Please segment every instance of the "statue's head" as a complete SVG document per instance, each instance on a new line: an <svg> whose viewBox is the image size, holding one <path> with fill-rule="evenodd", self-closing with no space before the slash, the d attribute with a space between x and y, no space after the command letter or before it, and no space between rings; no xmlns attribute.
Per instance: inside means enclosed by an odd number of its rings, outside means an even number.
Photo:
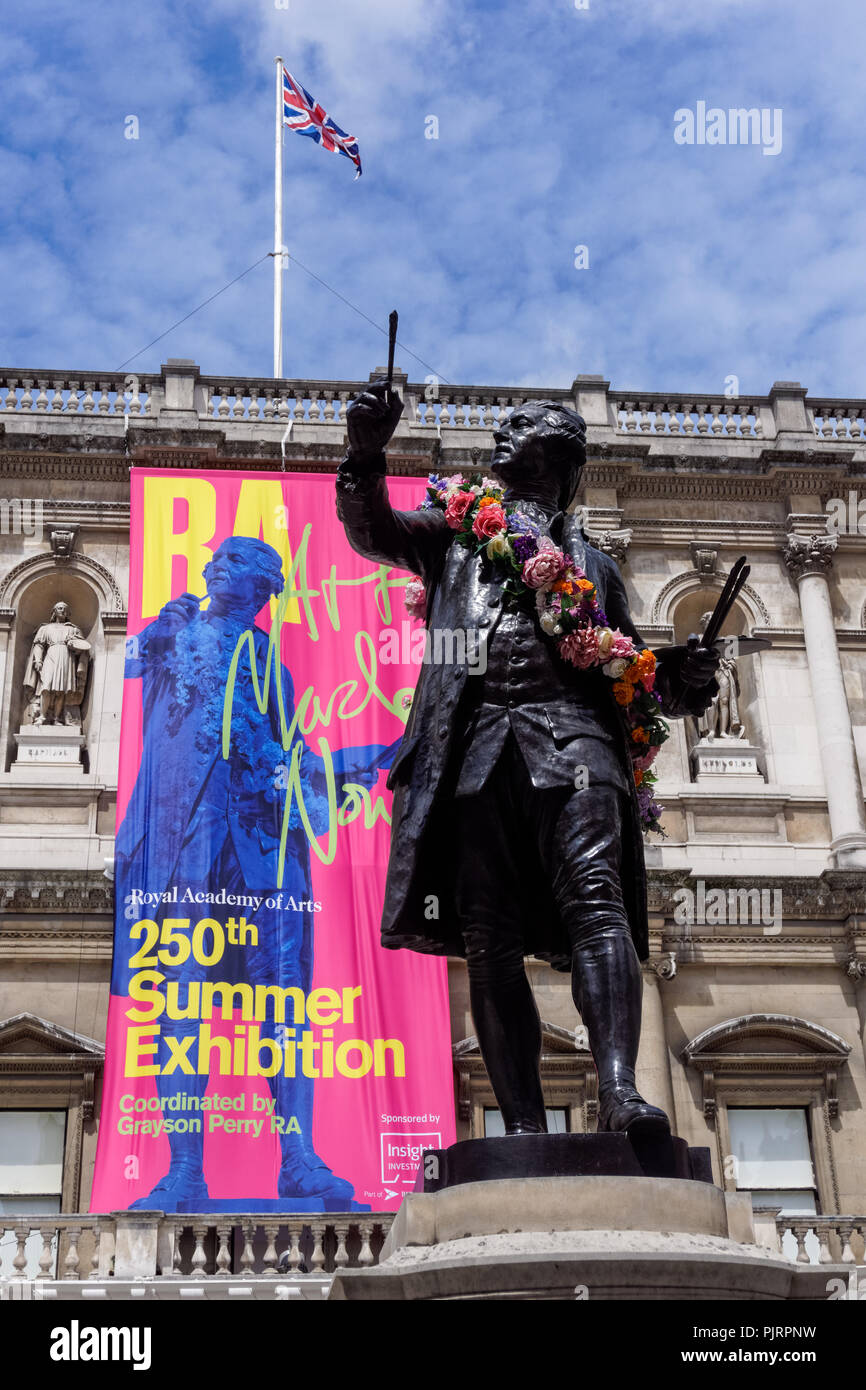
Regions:
<svg viewBox="0 0 866 1390"><path fill-rule="evenodd" d="M54 605L51 615L51 621L56 621L62 623L69 621L69 607L65 602L61 601Z"/></svg>
<svg viewBox="0 0 866 1390"><path fill-rule="evenodd" d="M704 613L699 620L699 628L701 635L705 632L709 624L712 617L712 611Z"/></svg>
<svg viewBox="0 0 866 1390"><path fill-rule="evenodd" d="M274 548L262 540L236 535L223 541L203 570L208 595L219 600L224 607L258 611L272 595L279 596L285 585L280 556Z"/></svg>
<svg viewBox="0 0 866 1390"><path fill-rule="evenodd" d="M559 507L564 509L571 503L577 490L585 460L585 423L581 415L559 402L543 400L527 402L514 408L508 418L500 423L494 432L494 449L489 466L491 471L505 483L506 487L519 491L520 483L529 479L538 480L554 475L559 481Z"/></svg>

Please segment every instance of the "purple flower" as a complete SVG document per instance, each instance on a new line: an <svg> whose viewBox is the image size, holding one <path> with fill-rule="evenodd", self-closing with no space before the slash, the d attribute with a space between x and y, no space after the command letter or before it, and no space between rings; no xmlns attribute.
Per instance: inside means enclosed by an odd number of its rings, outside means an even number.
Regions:
<svg viewBox="0 0 866 1390"><path fill-rule="evenodd" d="M530 534L519 534L512 539L512 547L515 557L521 565L536 554L538 549L537 538Z"/></svg>

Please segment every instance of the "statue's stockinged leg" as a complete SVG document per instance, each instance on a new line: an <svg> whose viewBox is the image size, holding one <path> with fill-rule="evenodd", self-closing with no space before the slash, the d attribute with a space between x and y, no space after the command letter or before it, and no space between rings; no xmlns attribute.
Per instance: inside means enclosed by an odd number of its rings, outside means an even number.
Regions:
<svg viewBox="0 0 866 1390"><path fill-rule="evenodd" d="M470 990L470 1004L480 1048L495 1096L501 1110L507 1134L546 1133L546 1115L539 1068L542 1041L540 1020L533 993L525 972L521 946L510 957L496 950L489 932L477 929L465 933Z"/></svg>
<svg viewBox="0 0 866 1390"><path fill-rule="evenodd" d="M587 1029L590 1047L598 1073L599 1095L598 1131L667 1130L668 1122L664 1112L644 1101L636 1089L635 1072L640 1032L642 982L639 962L627 926L616 922L610 926L598 926L573 950L572 988L574 1000Z"/></svg>

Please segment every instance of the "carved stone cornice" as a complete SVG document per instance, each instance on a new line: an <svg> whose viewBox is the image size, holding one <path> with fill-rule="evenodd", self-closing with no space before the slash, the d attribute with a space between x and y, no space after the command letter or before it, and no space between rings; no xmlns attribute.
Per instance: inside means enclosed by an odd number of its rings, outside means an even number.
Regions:
<svg viewBox="0 0 866 1390"><path fill-rule="evenodd" d="M807 575L824 574L830 569L838 543L838 537L830 534L816 534L805 536L789 532L783 552L783 559L793 579L798 582Z"/></svg>
<svg viewBox="0 0 866 1390"><path fill-rule="evenodd" d="M827 870L813 877L750 874L748 881L734 874L702 874L694 877L688 869L650 869L648 873L648 909L651 913L664 914L672 918L675 904L674 893L681 888L694 889L699 877L706 885L707 892L713 889L740 891L746 888L781 891L783 916L788 920L830 922L844 926L852 916L862 915L866 896L866 870ZM712 938L716 940L738 941L751 939L745 934ZM768 941L777 941L779 937L767 937ZM821 936L809 940L827 940Z"/></svg>
<svg viewBox="0 0 866 1390"><path fill-rule="evenodd" d="M44 918L48 912L53 915L84 914L113 916L113 887L100 870L52 870L47 868L40 870L0 869L0 908L5 914L26 915L32 913ZM10 928L4 927L1 934L7 936ZM55 934L54 929L48 929L50 936Z"/></svg>

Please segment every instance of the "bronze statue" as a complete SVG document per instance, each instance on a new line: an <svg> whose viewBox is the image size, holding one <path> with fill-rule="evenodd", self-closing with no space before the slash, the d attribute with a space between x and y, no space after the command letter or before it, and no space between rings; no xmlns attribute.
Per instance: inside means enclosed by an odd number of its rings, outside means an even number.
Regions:
<svg viewBox="0 0 866 1390"><path fill-rule="evenodd" d="M409 570L425 581L428 629L484 634L486 661L471 678L467 666L430 663L423 666L403 740L388 779L394 792L392 842L382 922L383 946L466 957L477 1037L508 1134L544 1133L547 1125L539 1071L542 1032L523 957L534 954L571 973L573 997L587 1031L599 1079L599 1130L667 1132L665 1112L647 1103L634 1087L642 988L639 960L648 950L643 841L632 765L610 673L568 665L554 647L550 615L541 615L532 595L514 595L490 551L458 543L442 509L395 512L388 498L384 449L402 413L401 399L384 381L370 386L347 411L349 449L337 475L337 508L351 546L368 559ZM566 552L595 586L609 628L643 646L632 621L623 584L613 559L590 546L577 518L566 513L578 487L585 458L585 421L562 403L539 401L518 406L494 432L495 447L488 466L538 537L538 545ZM699 716L716 694L717 652L698 646L668 650L655 675L661 711Z"/></svg>
<svg viewBox="0 0 866 1390"><path fill-rule="evenodd" d="M34 638L24 677L24 692L28 704L38 701L40 707L33 720L36 725L64 724L78 726L81 718L80 706L84 693L91 646L83 637L79 628L69 620L69 606L63 601L54 604L49 622L40 626Z"/></svg>

